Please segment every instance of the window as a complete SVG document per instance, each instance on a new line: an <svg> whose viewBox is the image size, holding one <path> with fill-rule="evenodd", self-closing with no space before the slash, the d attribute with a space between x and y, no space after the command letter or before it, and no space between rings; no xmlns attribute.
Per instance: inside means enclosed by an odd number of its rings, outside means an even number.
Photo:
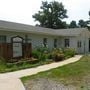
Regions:
<svg viewBox="0 0 90 90"><path fill-rule="evenodd" d="M57 39L54 39L54 48L58 47L57 46Z"/></svg>
<svg viewBox="0 0 90 90"><path fill-rule="evenodd" d="M80 48L81 46L81 41L78 41L77 43L77 47Z"/></svg>
<svg viewBox="0 0 90 90"><path fill-rule="evenodd" d="M44 38L43 41L44 48L45 47L47 46L47 38Z"/></svg>
<svg viewBox="0 0 90 90"><path fill-rule="evenodd" d="M31 40L28 35L25 35L25 37L24 42L27 43L31 43Z"/></svg>
<svg viewBox="0 0 90 90"><path fill-rule="evenodd" d="M6 36L2 35L1 37L0 35L0 43L6 43Z"/></svg>
<svg viewBox="0 0 90 90"><path fill-rule="evenodd" d="M65 39L65 47L69 47L69 39Z"/></svg>

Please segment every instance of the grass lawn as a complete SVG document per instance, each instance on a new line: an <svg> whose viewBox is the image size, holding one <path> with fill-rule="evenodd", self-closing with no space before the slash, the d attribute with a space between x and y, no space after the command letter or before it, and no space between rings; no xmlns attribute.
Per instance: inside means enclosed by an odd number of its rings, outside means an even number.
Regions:
<svg viewBox="0 0 90 90"><path fill-rule="evenodd" d="M59 82L59 81L66 85L70 85L69 84L79 87L79 90L90 90L90 87L87 86L90 86L90 56L88 55L85 56L83 56L80 60L80 61L70 64L64 66L54 69L44 72L39 73L35 75L21 78L21 79L23 82L24 83L25 83L29 80L34 80L38 78L48 78ZM83 89L86 88L88 89Z"/></svg>

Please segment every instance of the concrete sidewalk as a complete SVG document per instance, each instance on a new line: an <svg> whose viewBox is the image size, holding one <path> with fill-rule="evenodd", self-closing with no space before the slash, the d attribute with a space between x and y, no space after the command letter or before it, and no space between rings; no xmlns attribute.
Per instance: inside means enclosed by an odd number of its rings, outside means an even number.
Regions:
<svg viewBox="0 0 90 90"><path fill-rule="evenodd" d="M0 75L0 90L25 90L25 89L22 83L19 79L20 78L25 76L37 74L39 72L45 71L48 70L59 67L60 66L61 66L71 63L78 61L82 56L83 55L76 55L76 56L69 59L63 61L50 64L39 66L35 68L26 69L18 71L12 72L1 74Z"/></svg>

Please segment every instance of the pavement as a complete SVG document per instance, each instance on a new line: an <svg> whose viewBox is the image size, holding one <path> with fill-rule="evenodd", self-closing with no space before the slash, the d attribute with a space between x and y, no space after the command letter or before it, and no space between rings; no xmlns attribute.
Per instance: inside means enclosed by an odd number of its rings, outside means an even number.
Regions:
<svg viewBox="0 0 90 90"><path fill-rule="evenodd" d="M63 61L57 62L56 62L49 64L44 65L33 68L26 69L12 72L0 74L0 90L25 90L24 86L19 78L26 76L28 76L36 74L40 72L46 71L51 69L59 67L67 64L77 62L75 61L81 60L79 59L83 56L81 55L76 55L76 56Z"/></svg>

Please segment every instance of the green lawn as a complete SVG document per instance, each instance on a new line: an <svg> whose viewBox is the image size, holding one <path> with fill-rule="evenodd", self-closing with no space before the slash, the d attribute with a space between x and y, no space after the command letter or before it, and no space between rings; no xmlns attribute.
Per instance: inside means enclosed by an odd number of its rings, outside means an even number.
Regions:
<svg viewBox="0 0 90 90"><path fill-rule="evenodd" d="M21 78L21 79L24 83L31 79L44 78L55 79L53 80L59 81L65 84L66 85L73 84L71 85L80 86L78 87L83 88L79 90L82 90L84 87L85 85L89 83L90 86L90 77L89 79L90 75L90 56L86 56L88 55L84 56L80 59L80 61L70 64L64 66L54 69L44 72L39 73L35 75ZM86 90L85 88L84 90ZM89 90L88 88L87 90Z"/></svg>

